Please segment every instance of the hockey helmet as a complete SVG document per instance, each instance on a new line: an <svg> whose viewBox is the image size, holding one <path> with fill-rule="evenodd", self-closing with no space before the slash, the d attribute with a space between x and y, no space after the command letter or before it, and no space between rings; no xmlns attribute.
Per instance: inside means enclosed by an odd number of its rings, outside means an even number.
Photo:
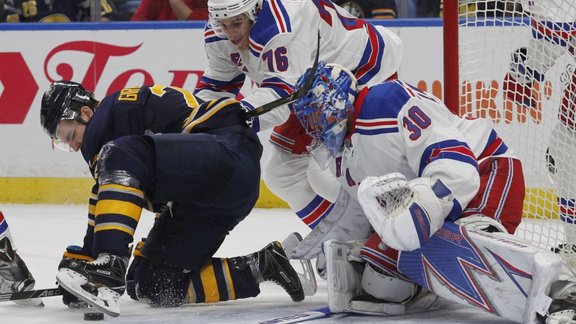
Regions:
<svg viewBox="0 0 576 324"><path fill-rule="evenodd" d="M301 87L310 73L316 73L312 86L305 96L295 101L290 107L297 117L307 133L313 137L316 141L310 149L313 150L315 146L323 145L329 155L335 157L340 150L346 133L348 117L354 112L354 102L357 92L357 80L349 70L337 64L326 64L321 61L315 71L308 70L297 82L296 87Z"/></svg>
<svg viewBox="0 0 576 324"><path fill-rule="evenodd" d="M256 14L258 9L261 8L263 0L208 0L208 8L210 21L213 26L218 25L218 20L223 19L229 18L237 16L241 14L246 14L250 20L255 21L256 19Z"/></svg>
<svg viewBox="0 0 576 324"><path fill-rule="evenodd" d="M74 120L83 122L79 116L80 107L87 106L93 109L97 106L98 102L94 97L93 93L86 90L81 84L70 81L59 81L51 84L42 97L40 117L41 125L50 136L51 138L55 139L58 124L63 120Z"/></svg>

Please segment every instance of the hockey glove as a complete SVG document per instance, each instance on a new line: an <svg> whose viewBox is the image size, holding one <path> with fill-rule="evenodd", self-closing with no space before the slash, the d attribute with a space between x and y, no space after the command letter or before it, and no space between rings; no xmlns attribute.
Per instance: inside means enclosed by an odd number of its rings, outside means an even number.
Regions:
<svg viewBox="0 0 576 324"><path fill-rule="evenodd" d="M503 85L503 89L505 97L520 105L531 108L535 108L537 101L537 94L533 86L533 82L540 82L544 79L542 75L536 71L530 68L526 65L527 55L527 48L522 47L512 53L511 58L510 72L507 73L504 79Z"/></svg>
<svg viewBox="0 0 576 324"><path fill-rule="evenodd" d="M432 186L430 178L423 177L408 181L401 173L393 173L378 177L367 177L361 183L358 190L358 200L365 214L384 244L399 251L410 251L420 248L443 224L453 205L453 197L450 191L438 179Z"/></svg>
<svg viewBox="0 0 576 324"><path fill-rule="evenodd" d="M75 245L71 245L66 248L63 257L58 267L60 269L67 266L71 262L75 260L79 260L92 261L96 259L87 252L85 251L79 246ZM77 297L73 295L64 289L62 289L63 295L62 302L70 308L75 308L73 309L82 308L86 308L89 306L84 302L80 301Z"/></svg>

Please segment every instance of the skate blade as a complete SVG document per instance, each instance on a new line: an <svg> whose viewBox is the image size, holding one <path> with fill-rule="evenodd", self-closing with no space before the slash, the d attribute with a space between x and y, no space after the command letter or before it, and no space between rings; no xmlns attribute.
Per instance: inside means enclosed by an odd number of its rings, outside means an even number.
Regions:
<svg viewBox="0 0 576 324"><path fill-rule="evenodd" d="M119 301L120 295L109 288L105 287L98 288L98 296L93 295L80 287L89 281L85 277L74 271L69 269L60 269L56 277L59 284L66 290L81 300L108 315L114 317L118 317L120 314L120 310Z"/></svg>
<svg viewBox="0 0 576 324"><path fill-rule="evenodd" d="M302 285L303 290L305 296L312 296L316 294L317 288L317 284L313 268L310 260L298 259L291 259L290 261L298 276ZM282 246L285 252L287 253L298 245L302 240L301 234L294 232L288 235L283 241ZM299 261L299 266L294 265Z"/></svg>

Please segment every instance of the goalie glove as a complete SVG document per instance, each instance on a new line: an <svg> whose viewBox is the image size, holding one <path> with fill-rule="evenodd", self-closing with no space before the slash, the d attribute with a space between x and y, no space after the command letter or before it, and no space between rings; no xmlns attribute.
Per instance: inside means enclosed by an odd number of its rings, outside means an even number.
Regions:
<svg viewBox="0 0 576 324"><path fill-rule="evenodd" d="M392 173L384 176L365 178L361 183L358 190L358 200L371 225L380 237L384 244L400 251L410 251L420 248L443 224L453 205L453 196L447 187L438 179L432 186L430 178L423 177L408 181L401 173Z"/></svg>

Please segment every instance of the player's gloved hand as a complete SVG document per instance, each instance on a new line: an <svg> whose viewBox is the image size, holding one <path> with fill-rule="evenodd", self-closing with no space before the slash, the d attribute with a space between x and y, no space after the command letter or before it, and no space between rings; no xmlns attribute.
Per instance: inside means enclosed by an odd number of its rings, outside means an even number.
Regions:
<svg viewBox="0 0 576 324"><path fill-rule="evenodd" d="M71 262L75 260L93 261L95 258L91 256L88 252L84 251L80 246L71 245L66 248L61 261L59 264L58 269L65 267ZM76 297L64 289L63 290L63 295L62 302L70 308L85 308L89 306L86 303L81 301Z"/></svg>
<svg viewBox="0 0 576 324"><path fill-rule="evenodd" d="M531 69L526 65L527 55L527 49L525 46L514 51L511 56L510 71L505 76L503 84L504 96L518 104L531 108L536 108L537 98L533 88L533 83L543 81L543 76L536 71Z"/></svg>

